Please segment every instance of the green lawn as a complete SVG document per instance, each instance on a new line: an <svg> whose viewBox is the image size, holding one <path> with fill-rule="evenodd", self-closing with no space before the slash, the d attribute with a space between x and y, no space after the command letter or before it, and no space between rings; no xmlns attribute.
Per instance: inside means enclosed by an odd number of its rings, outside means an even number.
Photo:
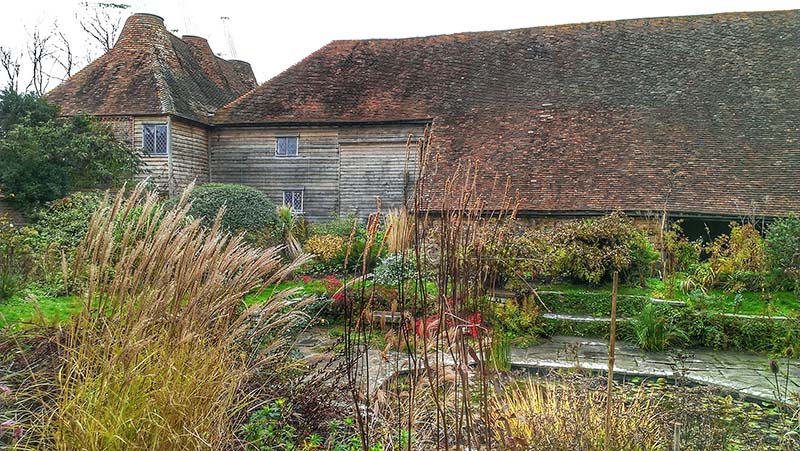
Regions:
<svg viewBox="0 0 800 451"><path fill-rule="evenodd" d="M304 295L321 295L326 293L326 289L322 282L317 280L313 280L306 284L301 281L286 281L266 287L262 293L249 295L245 297L245 304L250 305L267 300L274 294L285 290L295 288L299 290L299 294Z"/></svg>
<svg viewBox="0 0 800 451"><path fill-rule="evenodd" d="M28 296L17 296L4 301L0 301L0 329L9 326L16 328L21 327L34 322L62 323L81 308L79 298L73 296L55 297L43 295L30 295ZM247 296L244 301L249 305L266 300L274 293L291 288L299 288L301 294L325 294L325 287L321 282L315 281L305 284L299 281L289 281L267 287L261 294Z"/></svg>
<svg viewBox="0 0 800 451"><path fill-rule="evenodd" d="M678 279L669 299L683 301L689 305L712 311L750 315L778 315L783 316L800 313L800 301L794 292L744 292L738 295L717 289L707 290L704 296L698 289L692 293L686 293L680 288ZM668 297L663 282L659 279L647 279L647 287L619 286L620 295L636 295L664 299ZM573 285L565 284L543 285L536 288L543 291L558 291L570 293L590 292L594 293L603 292L610 294L613 286L609 283L602 285Z"/></svg>
<svg viewBox="0 0 800 451"><path fill-rule="evenodd" d="M73 296L56 297L31 295L27 297L18 296L4 301L0 301L0 328L8 326L17 327L42 319L48 323L62 323L81 308L79 299Z"/></svg>
<svg viewBox="0 0 800 451"><path fill-rule="evenodd" d="M739 295L718 290L708 290L706 296L687 294L676 288L673 292L673 299L686 301L690 305L713 311L753 315L790 315L800 313L800 302L794 292L744 292ZM42 319L49 323L63 322L80 308L79 300L73 296L55 297L42 295L20 296L0 302L0 328L8 326L17 327ZM297 288L302 295L320 295L325 293L325 286L320 280L313 280L307 284L299 281L287 281L267 287L262 293L247 296L244 301L249 305L266 300L275 293L286 289ZM619 294L657 297L663 297L664 290L663 283L657 279L649 279L647 288L624 286L620 287ZM611 288L610 284L593 286L558 284L560 285L540 285L538 289L569 293L592 292L607 292L610 297ZM37 315L37 311L41 313L41 319Z"/></svg>

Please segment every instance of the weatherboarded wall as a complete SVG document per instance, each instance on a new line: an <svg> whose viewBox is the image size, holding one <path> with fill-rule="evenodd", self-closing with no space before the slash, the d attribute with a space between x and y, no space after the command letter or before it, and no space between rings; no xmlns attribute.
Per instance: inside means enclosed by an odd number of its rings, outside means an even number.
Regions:
<svg viewBox="0 0 800 451"><path fill-rule="evenodd" d="M381 199L382 210L403 205L412 196L414 181L413 176L416 172L416 144L408 145L409 135L418 136L423 132L419 127L399 126L383 126L379 127L348 127L340 130L340 178L339 189L340 215L356 214L361 218L376 210L377 199Z"/></svg>
<svg viewBox="0 0 800 451"><path fill-rule="evenodd" d="M262 190L278 204L282 204L284 191L303 191L304 216L311 221L327 220L334 216L356 213L363 218L375 209L377 195L382 198L384 209L402 204L404 191L414 178L405 176L406 162L406 144L409 134L422 134L421 126L358 125L354 126L331 126L218 128L211 132L211 178L212 182L245 184ZM298 136L298 155L293 157L275 156L276 139L281 136ZM413 161L407 166L413 175Z"/></svg>
<svg viewBox="0 0 800 451"><path fill-rule="evenodd" d="M144 171L136 178L139 180L148 177L151 184L159 190L167 192L169 188L169 155L150 155L142 153L142 157L144 165ZM141 151L143 144L142 126L145 124L166 124L170 121L168 116L138 116L134 118L133 133L133 144L135 149Z"/></svg>
<svg viewBox="0 0 800 451"><path fill-rule="evenodd" d="M172 174L175 189L180 190L192 182L205 183L209 182L209 135L207 127L176 119L172 119L171 124L171 146Z"/></svg>

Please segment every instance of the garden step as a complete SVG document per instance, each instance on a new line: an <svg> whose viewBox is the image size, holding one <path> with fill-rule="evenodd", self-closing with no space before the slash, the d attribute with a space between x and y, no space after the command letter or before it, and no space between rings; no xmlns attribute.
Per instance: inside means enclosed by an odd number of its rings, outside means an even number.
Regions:
<svg viewBox="0 0 800 451"><path fill-rule="evenodd" d="M649 297L648 301L654 304L662 304L669 305L673 307L685 307L687 302L676 300L671 300ZM500 301L517 297L512 291L504 289L500 290L496 290L493 297L493 300ZM569 294L562 291L552 290L536 290L536 293L540 295L562 295ZM636 295L621 294L620 297L643 298L646 296ZM604 293L602 292L587 292L585 293L593 294ZM612 293L608 292L609 299Z"/></svg>
<svg viewBox="0 0 800 451"><path fill-rule="evenodd" d="M686 302L682 301L674 300L669 300L657 298L649 298L649 301L654 304L663 304L668 305L674 307L686 307Z"/></svg>
<svg viewBox="0 0 800 451"><path fill-rule="evenodd" d="M609 317L599 317L588 315L562 314L556 313L543 313L539 316L544 319L565 321L586 322L600 322L609 323L612 319ZM624 318L617 318L618 321L624 321Z"/></svg>
<svg viewBox="0 0 800 451"><path fill-rule="evenodd" d="M745 319L764 320L773 320L784 321L793 320L794 318L783 316L777 316L755 315L751 315L728 313L717 313L718 315L728 317Z"/></svg>

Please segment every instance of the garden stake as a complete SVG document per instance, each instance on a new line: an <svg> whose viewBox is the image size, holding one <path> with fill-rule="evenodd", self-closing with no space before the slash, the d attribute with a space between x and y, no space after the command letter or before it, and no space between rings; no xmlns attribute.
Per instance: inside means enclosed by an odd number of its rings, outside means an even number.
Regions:
<svg viewBox="0 0 800 451"><path fill-rule="evenodd" d="M615 358L615 343L616 321L617 297L619 275L617 270L613 274L613 278L611 310L611 319L610 332L608 366L607 396L606 403L605 434L605 447L606 451L611 451L610 443L611 423L611 414L612 408L611 404L612 398L613 374Z"/></svg>

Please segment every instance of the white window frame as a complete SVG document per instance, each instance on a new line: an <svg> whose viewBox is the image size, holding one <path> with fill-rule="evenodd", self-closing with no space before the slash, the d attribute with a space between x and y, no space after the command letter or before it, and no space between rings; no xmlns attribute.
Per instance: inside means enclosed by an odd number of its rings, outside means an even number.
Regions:
<svg viewBox="0 0 800 451"><path fill-rule="evenodd" d="M166 123L142 123L142 152L148 156L169 157L169 125ZM154 128L153 145L153 149L151 150L145 147L146 140L145 136L148 128ZM158 135L158 130L163 130L164 144L164 152L156 152Z"/></svg>
<svg viewBox="0 0 800 451"><path fill-rule="evenodd" d="M293 213L298 214L304 214L304 189L287 189L283 191L282 200L282 205L290 207ZM299 210L295 208L295 199L299 194ZM287 195L291 195L293 199L289 202L287 202Z"/></svg>
<svg viewBox="0 0 800 451"><path fill-rule="evenodd" d="M299 156L299 135L280 135L275 137L275 156L282 158L295 158ZM279 143L281 139L287 139L289 138L294 139L295 145L294 153L288 153L283 154L279 153Z"/></svg>

